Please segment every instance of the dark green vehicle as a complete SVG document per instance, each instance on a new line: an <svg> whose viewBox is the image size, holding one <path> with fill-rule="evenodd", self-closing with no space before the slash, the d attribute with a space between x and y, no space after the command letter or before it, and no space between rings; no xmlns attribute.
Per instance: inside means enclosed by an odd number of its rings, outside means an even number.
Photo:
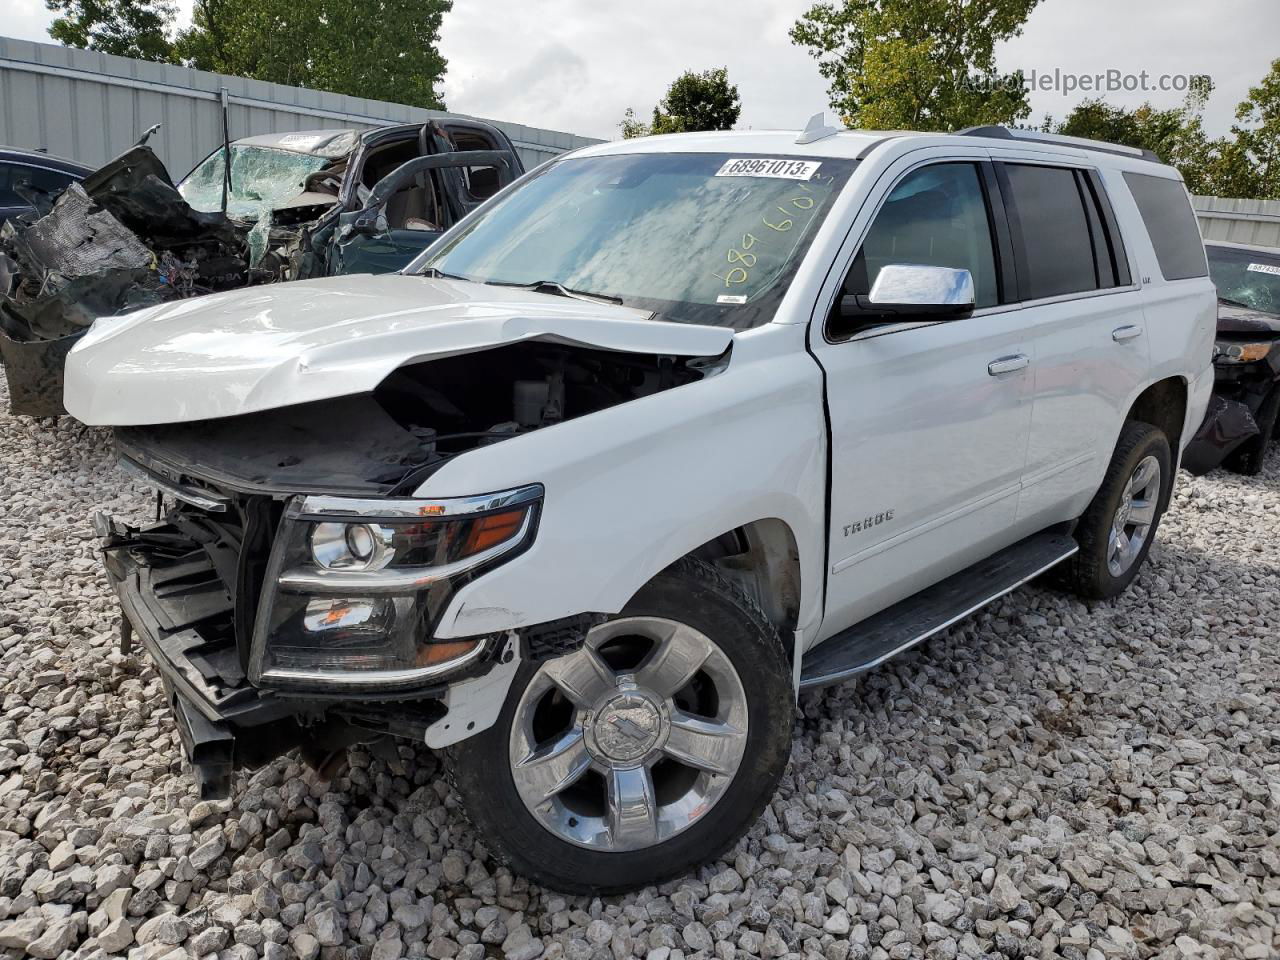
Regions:
<svg viewBox="0 0 1280 960"><path fill-rule="evenodd" d="M297 264L288 279L349 273L383 273L400 269L453 224L524 171L514 146L504 132L489 124L473 120L451 119L368 130L330 130L267 134L242 139L230 144L231 170L225 208L228 217L259 222L265 209L274 229L305 226L301 240L302 263ZM178 193L197 211L222 211L225 151L219 147L177 184Z"/></svg>

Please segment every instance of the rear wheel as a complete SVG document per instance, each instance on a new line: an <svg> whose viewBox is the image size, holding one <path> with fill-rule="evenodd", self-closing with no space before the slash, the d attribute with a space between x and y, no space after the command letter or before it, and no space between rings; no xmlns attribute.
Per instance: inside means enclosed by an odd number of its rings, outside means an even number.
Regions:
<svg viewBox="0 0 1280 960"><path fill-rule="evenodd" d="M1169 443L1163 432L1149 424L1130 420L1125 424L1102 485L1077 525L1075 535L1081 548L1066 568L1068 584L1074 592L1087 599L1109 599L1123 592L1136 575L1149 552L1172 489L1172 457Z"/></svg>
<svg viewBox="0 0 1280 960"><path fill-rule="evenodd" d="M1250 476L1257 476L1262 472L1264 464L1277 430L1277 424L1280 419L1280 387L1275 387L1263 401L1255 417L1259 430L1259 435L1244 444L1227 459L1226 466L1237 473Z"/></svg>
<svg viewBox="0 0 1280 960"><path fill-rule="evenodd" d="M605 893L642 887L682 873L731 846L758 817L777 785L790 751L793 704L790 670L776 631L754 604L706 565L686 559L655 578L620 615L593 629L580 649L555 659L521 667L495 727L454 746L449 759L452 777L471 818L496 856L531 879L563 891Z"/></svg>

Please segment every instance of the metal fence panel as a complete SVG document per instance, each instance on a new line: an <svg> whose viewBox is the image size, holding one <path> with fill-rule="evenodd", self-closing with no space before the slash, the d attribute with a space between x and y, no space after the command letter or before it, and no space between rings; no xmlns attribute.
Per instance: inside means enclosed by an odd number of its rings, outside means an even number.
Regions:
<svg viewBox="0 0 1280 960"><path fill-rule="evenodd" d="M1213 197L1209 196L1193 196L1193 205L1197 214L1204 239L1265 246L1280 247L1280 201Z"/></svg>
<svg viewBox="0 0 1280 960"><path fill-rule="evenodd" d="M164 126L150 142L175 178L183 175L222 141L220 91L225 86L230 98L229 118L231 138L304 129L367 128L461 115L153 63L54 45L0 37L0 144L39 149L98 167L127 148L150 126L161 121ZM563 152L600 141L565 133L490 120L510 136L528 169Z"/></svg>

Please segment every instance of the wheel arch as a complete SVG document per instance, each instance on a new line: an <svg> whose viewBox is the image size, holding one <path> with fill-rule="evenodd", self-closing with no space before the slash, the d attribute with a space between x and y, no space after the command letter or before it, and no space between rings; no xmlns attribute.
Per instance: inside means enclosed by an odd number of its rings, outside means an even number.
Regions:
<svg viewBox="0 0 1280 960"><path fill-rule="evenodd" d="M686 558L696 559L712 566L750 598L777 630L792 669L798 656L796 632L804 613L804 595L802 587L806 585L798 540L790 524L779 517L764 517L731 528L677 558L674 563Z"/></svg>
<svg viewBox="0 0 1280 960"><path fill-rule="evenodd" d="M1185 377L1172 376L1150 384L1135 398L1123 422L1138 421L1150 424L1162 430L1169 442L1176 466L1180 455L1182 435L1186 426L1186 416L1189 392L1189 386Z"/></svg>

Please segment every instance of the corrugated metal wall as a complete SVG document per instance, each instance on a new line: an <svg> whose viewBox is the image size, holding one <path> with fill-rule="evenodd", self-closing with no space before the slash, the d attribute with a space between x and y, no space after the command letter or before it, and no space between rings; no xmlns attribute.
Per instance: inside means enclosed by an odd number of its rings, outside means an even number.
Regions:
<svg viewBox="0 0 1280 960"><path fill-rule="evenodd" d="M1239 199L1204 196L1193 196L1193 205L1198 215L1203 239L1276 247L1280 247L1280 201Z"/></svg>
<svg viewBox="0 0 1280 960"><path fill-rule="evenodd" d="M175 178L182 176L222 141L220 89L228 89L231 137L309 129L368 128L395 123L418 122L448 114L408 106L245 79L0 36L0 144L41 150L98 167L127 148L150 126L161 121L164 126L150 142ZM491 120L509 135L529 168L557 154L598 141L565 133Z"/></svg>

